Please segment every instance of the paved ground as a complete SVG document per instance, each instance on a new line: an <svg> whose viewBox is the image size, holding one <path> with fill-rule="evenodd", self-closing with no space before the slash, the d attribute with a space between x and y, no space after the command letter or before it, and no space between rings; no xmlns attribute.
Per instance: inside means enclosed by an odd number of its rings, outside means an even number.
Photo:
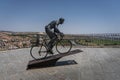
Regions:
<svg viewBox="0 0 120 80"><path fill-rule="evenodd" d="M23 49L7 51L1 51L0 54L0 80L120 80L120 49L118 48L82 48L83 52L82 52L78 54L73 55L64 57L59 60L60 61L60 65L53 67L44 68L36 69L26 70L29 60L33 60L32 59L29 53L29 49ZM64 63L70 61L68 60L73 60L77 62L77 64L71 65L67 65Z"/></svg>

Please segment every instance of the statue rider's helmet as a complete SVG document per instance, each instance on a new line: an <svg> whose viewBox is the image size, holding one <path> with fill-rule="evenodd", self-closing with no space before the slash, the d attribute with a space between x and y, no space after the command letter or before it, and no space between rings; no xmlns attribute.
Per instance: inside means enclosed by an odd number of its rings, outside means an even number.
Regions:
<svg viewBox="0 0 120 80"><path fill-rule="evenodd" d="M59 18L59 24L63 24L64 20L64 18Z"/></svg>

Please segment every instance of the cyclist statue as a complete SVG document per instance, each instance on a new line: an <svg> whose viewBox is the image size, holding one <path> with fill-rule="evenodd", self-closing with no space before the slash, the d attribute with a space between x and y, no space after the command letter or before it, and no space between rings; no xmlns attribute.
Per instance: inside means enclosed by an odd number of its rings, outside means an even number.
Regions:
<svg viewBox="0 0 120 80"><path fill-rule="evenodd" d="M54 45L54 43L57 39L58 38L56 34L56 33L61 35L62 37L63 35L63 33L59 31L58 26L59 24L63 24L64 22L64 18L59 18L59 20L55 20L49 23L49 24L45 26L45 30L50 39L49 44L48 42L48 47L47 52L50 52L48 53L53 54L52 49Z"/></svg>

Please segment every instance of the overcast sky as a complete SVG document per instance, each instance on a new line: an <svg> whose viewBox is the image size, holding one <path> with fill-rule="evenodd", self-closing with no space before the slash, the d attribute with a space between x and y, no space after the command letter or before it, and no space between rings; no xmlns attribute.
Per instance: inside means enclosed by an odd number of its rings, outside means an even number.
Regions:
<svg viewBox="0 0 120 80"><path fill-rule="evenodd" d="M58 17L62 17L65 18L65 21L63 25L59 26L59 29L64 33L80 34L83 33L120 33L120 0L0 0L0 30L14 31L18 31L23 32L23 31L44 32L44 26L46 25L53 20L56 20L60 18Z"/></svg>

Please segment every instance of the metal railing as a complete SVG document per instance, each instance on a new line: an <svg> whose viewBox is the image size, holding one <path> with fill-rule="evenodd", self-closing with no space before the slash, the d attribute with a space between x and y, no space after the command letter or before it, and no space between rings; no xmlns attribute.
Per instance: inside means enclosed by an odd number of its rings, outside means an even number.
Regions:
<svg viewBox="0 0 120 80"><path fill-rule="evenodd" d="M75 38L72 38L76 43L82 46L89 47L120 47L120 34L91 34L87 35L80 35L75 37L73 34L73 37Z"/></svg>

